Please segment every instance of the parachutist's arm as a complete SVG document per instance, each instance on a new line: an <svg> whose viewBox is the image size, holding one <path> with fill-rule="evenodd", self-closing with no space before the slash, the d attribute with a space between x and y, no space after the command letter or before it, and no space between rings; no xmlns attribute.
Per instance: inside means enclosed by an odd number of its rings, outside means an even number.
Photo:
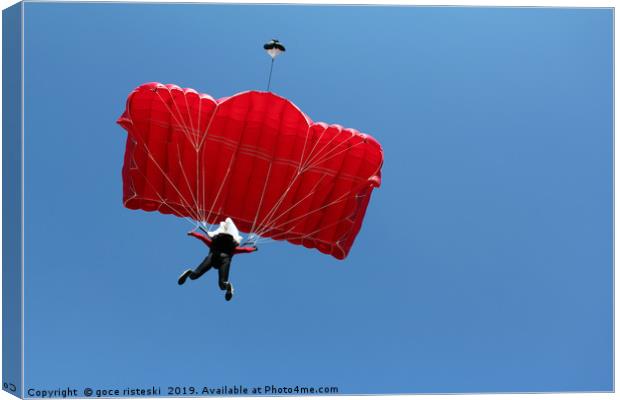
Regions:
<svg viewBox="0 0 620 400"><path fill-rule="evenodd" d="M202 241L205 245L210 246L211 246L212 242L212 240L206 236L196 232L192 231L187 233L187 235L192 236Z"/></svg>
<svg viewBox="0 0 620 400"><path fill-rule="evenodd" d="M259 249L255 246L253 247L236 247L234 251L234 254L246 253L250 253L258 250Z"/></svg>

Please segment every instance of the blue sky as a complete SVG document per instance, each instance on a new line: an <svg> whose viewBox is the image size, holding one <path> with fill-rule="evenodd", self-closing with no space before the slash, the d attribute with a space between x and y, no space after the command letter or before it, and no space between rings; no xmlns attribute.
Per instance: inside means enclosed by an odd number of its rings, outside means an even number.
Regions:
<svg viewBox="0 0 620 400"><path fill-rule="evenodd" d="M612 9L352 7L26 3L25 10L25 295L25 388L140 385L217 386L224 385L339 386L341 394L510 391L610 391L612 385ZM125 132L115 123L132 88L149 81L173 83L221 97L265 87L270 62L260 45L275 36L285 43L288 52L276 61L271 90L292 100L314 120L354 127L375 136L384 146L383 186L374 192L361 233L345 262L287 243L266 243L257 254L236 256L231 274L238 292L231 303L224 302L213 272L183 288L175 284L179 273L203 259L205 246L184 235L192 226L179 218L123 209L121 177Z"/></svg>

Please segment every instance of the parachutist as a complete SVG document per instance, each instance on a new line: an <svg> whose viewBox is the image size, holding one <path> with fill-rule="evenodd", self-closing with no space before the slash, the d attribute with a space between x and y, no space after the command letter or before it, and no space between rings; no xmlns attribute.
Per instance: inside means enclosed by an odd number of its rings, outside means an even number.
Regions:
<svg viewBox="0 0 620 400"><path fill-rule="evenodd" d="M234 292L233 284L229 280L229 275L232 258L235 254L246 253L250 253L257 250L257 246L249 247L241 247L240 244L243 238L239 234L239 232L234 223L230 218L226 218L226 220L221 222L219 228L212 232L207 232L206 236L193 231L188 233L188 235L195 237L202 241L210 250L207 256L195 270L189 269L183 272L178 280L178 284L182 285L186 282L187 278L194 280L199 278L210 269L214 268L218 270L218 284L221 290L226 290L225 298L228 302L232 299Z"/></svg>

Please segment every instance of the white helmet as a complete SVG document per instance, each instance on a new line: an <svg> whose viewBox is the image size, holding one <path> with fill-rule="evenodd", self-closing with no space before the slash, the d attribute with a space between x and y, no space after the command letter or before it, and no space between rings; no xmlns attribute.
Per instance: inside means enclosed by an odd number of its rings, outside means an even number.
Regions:
<svg viewBox="0 0 620 400"><path fill-rule="evenodd" d="M210 238L212 238L217 235L221 233L227 234L231 235L237 244L240 244L243 238L239 233L238 229L234 223L231 218L226 218L225 221L221 221L219 227L215 230L207 233Z"/></svg>

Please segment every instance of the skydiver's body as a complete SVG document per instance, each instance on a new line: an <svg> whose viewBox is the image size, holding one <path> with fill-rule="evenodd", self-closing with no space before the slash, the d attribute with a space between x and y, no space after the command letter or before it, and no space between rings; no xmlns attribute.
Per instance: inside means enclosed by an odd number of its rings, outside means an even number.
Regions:
<svg viewBox="0 0 620 400"><path fill-rule="evenodd" d="M192 280L198 279L200 277L210 269L214 268L218 270L218 283L221 290L226 290L225 298L228 302L232 297L234 291L233 287L229 280L230 267L232 258L235 254L246 253L250 253L256 251L257 247L239 247L240 237L239 235L216 231L216 233L210 233L211 238L196 232L189 232L188 235L192 236L202 241L210 250L207 256L195 270L188 269L182 274L178 280L179 285L184 284L188 277Z"/></svg>

